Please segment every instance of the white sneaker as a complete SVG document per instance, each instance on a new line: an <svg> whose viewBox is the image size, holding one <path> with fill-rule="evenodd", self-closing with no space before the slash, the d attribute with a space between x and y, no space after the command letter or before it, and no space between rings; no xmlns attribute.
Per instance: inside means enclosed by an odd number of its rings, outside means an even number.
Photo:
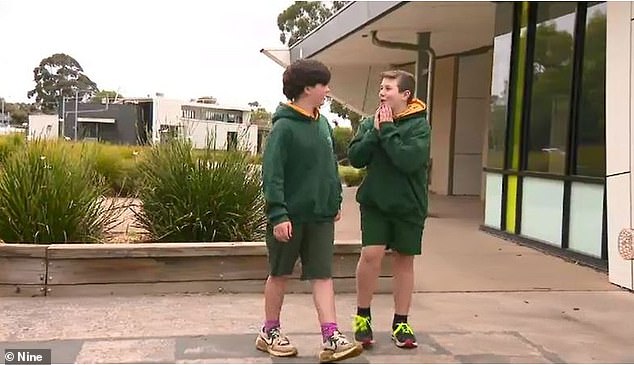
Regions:
<svg viewBox="0 0 634 365"><path fill-rule="evenodd" d="M266 352L273 356L280 357L288 357L297 355L297 349L292 345L287 337L282 334L279 328L274 328L268 334L263 327L256 340L256 348L261 351Z"/></svg>
<svg viewBox="0 0 634 365"><path fill-rule="evenodd" d="M323 348L319 355L319 359L320 363L325 363L342 360L358 356L362 353L363 349L362 345L350 342L342 333L337 330L333 334L332 336L323 343Z"/></svg>

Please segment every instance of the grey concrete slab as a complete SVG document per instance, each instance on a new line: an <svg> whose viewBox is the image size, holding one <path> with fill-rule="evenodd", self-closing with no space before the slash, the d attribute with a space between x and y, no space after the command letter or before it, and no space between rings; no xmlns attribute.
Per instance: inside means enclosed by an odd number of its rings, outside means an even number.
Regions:
<svg viewBox="0 0 634 365"><path fill-rule="evenodd" d="M438 218L430 218L426 229L424 255L416 259L417 293L413 295L410 321L422 346L410 352L394 348L389 338L393 309L392 295L376 295L372 304L373 320L377 341L376 347L349 362L362 363L483 363L547 362L598 363L633 363L634 334L630 319L634 317L634 295L609 284L605 274L478 232L480 201L471 198L453 199L432 197L432 209ZM111 297L80 297L0 298L0 350L10 347L52 348L54 363L90 362L273 363L316 362L320 342L319 325L310 295L288 295L285 299L281 321L284 329L299 348L301 356L291 359L274 359L255 350L253 342L263 318L263 299L261 294L201 294ZM344 219L337 227L337 239L358 237L357 207L353 197L355 189L344 189ZM341 328L349 334L357 302L354 294L337 295L337 318ZM111 349L114 354L101 353L101 349Z"/></svg>
<svg viewBox="0 0 634 365"><path fill-rule="evenodd" d="M174 351L175 344L173 339L148 339L126 340L88 341L84 342L75 362L84 364L95 363L104 363L108 364L119 363L171 363L175 362Z"/></svg>

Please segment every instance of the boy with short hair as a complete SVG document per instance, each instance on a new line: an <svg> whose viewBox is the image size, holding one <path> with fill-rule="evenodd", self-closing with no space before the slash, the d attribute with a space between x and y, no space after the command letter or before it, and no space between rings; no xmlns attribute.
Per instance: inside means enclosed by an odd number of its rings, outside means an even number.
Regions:
<svg viewBox="0 0 634 365"><path fill-rule="evenodd" d="M362 347L347 340L337 327L336 318L332 270L334 247L334 222L340 218L341 194L342 190L335 157L332 130L326 118L319 114L319 109L329 92L330 71L319 61L300 60L287 67L283 75L283 93L291 102L279 105L272 119L273 126L263 155L263 186L268 222L266 239L270 273L265 286L265 321L256 341L257 348L274 356L294 356L298 351L281 332L279 319L288 275L292 274L295 263L299 256L302 264L301 280L311 280L313 297L321 327L323 346L319 356L320 362L330 362L357 356L362 352Z"/></svg>
<svg viewBox="0 0 634 365"><path fill-rule="evenodd" d="M393 291L395 307L392 328L392 339L399 348L417 348L416 336L408 322L408 316L414 284L414 257L421 254L423 229L428 207L428 171L430 151L430 126L426 118L426 105L414 97L415 77L402 70L383 72L379 95L381 103L374 116L364 120L350 144L348 155L351 165L356 168L367 168L367 174L357 193L357 200L360 204L362 237L362 251L357 268L357 314L354 322L355 340L365 346L374 343L370 306L381 268L381 263L387 249L394 251L393 277Z"/></svg>

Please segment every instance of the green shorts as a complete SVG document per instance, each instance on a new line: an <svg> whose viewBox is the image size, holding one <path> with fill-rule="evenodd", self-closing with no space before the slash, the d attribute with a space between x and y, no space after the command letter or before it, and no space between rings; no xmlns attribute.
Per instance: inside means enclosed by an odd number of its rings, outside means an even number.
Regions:
<svg viewBox="0 0 634 365"><path fill-rule="evenodd" d="M418 224L405 220L391 217L376 209L365 207L361 207L361 215L362 247L368 246L385 245L387 249L390 249L404 255L420 255L422 250L423 220Z"/></svg>
<svg viewBox="0 0 634 365"><path fill-rule="evenodd" d="M291 275L298 258L301 259L302 272L300 280L327 279L332 277L332 266L334 251L334 222L292 224L292 239L285 243L277 241L273 234L273 227L269 224L267 228L266 242L268 251L269 270L270 276L282 276Z"/></svg>

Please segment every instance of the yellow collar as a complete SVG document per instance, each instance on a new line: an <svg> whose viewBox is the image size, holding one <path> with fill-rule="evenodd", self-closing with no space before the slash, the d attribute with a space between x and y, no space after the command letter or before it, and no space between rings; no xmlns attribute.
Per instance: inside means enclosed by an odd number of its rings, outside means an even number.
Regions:
<svg viewBox="0 0 634 365"><path fill-rule="evenodd" d="M413 98L408 104L406 110L396 115L394 115L394 119L402 118L403 117L416 113L421 112L426 110L426 104L422 101L416 98Z"/></svg>
<svg viewBox="0 0 634 365"><path fill-rule="evenodd" d="M310 113L298 106L290 102L286 104L299 113L305 116L316 120L319 119L320 114L318 109L315 109L313 113Z"/></svg>

